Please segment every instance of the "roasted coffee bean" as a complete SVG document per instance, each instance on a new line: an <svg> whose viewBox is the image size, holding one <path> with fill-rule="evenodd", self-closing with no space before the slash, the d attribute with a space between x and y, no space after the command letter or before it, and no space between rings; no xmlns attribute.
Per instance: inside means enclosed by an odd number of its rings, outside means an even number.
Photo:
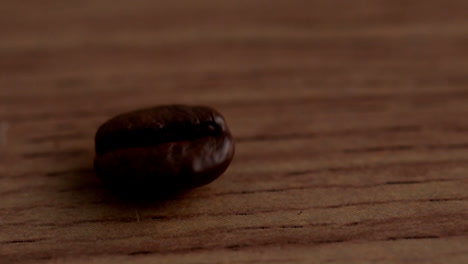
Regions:
<svg viewBox="0 0 468 264"><path fill-rule="evenodd" d="M94 167L97 174L108 186L121 193L136 195L164 196L210 183L217 178L227 169L234 155L234 142L224 119L216 110L203 106L164 105L152 108L139 110L119 115L102 124L97 131L95 139L95 147L96 155L94 163Z"/></svg>

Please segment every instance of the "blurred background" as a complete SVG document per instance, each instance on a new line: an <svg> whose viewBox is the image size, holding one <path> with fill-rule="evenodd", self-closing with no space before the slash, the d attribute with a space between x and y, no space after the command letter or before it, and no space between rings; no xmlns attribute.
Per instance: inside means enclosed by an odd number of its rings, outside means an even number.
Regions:
<svg viewBox="0 0 468 264"><path fill-rule="evenodd" d="M396 88L406 92L405 97L412 97L412 92L459 88L450 86L451 82L466 78L467 40L466 1L392 1L388 0L322 1L217 1L211 0L193 1L150 1L146 0L126 1L95 0L90 1L3 1L0 8L1 93L8 96L9 118L53 117L71 111L75 114L114 113L126 108L137 106L174 102L217 104L261 104L266 101L278 102L278 107L292 101L302 102L329 96L375 95L392 93ZM34 101L34 109L25 109L21 102ZM79 105L64 104L63 100L80 101ZM335 102L335 108L344 107Z"/></svg>

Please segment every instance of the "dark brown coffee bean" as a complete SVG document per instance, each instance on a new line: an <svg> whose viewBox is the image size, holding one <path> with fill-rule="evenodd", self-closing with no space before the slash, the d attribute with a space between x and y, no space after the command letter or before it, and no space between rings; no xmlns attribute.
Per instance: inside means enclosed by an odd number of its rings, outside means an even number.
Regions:
<svg viewBox="0 0 468 264"><path fill-rule="evenodd" d="M200 106L167 105L120 114L101 125L96 134L95 141L96 156L94 166L96 173L110 186L120 192L131 194L162 196L197 187L211 182L221 175L228 167L234 155L234 142L224 119L217 111L208 107Z"/></svg>

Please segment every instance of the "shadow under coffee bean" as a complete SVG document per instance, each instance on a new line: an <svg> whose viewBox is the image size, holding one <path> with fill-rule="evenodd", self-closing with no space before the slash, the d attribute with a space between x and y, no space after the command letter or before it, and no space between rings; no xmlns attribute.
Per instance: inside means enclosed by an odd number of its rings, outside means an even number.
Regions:
<svg viewBox="0 0 468 264"><path fill-rule="evenodd" d="M165 105L151 108L133 111L119 115L109 120L100 126L95 136L95 147L96 155L94 163L94 167L97 174L111 189L125 196L162 198L210 183L217 178L227 169L234 155L234 142L224 119L216 110L205 106Z"/></svg>

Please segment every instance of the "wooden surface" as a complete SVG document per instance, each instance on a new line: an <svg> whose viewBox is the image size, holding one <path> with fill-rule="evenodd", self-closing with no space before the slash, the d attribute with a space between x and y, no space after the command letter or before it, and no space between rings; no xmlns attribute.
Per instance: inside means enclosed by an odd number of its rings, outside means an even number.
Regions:
<svg viewBox="0 0 468 264"><path fill-rule="evenodd" d="M397 1L393 0L359 1L216 1L89 0L83 1L2 1L0 9L0 263L314 263L468 263L468 1ZM213 183L171 201L139 203L119 200L104 189L92 170L93 138L98 125L115 114L143 107L169 103L205 104L215 107L225 115L238 144L235 159L226 173Z"/></svg>

